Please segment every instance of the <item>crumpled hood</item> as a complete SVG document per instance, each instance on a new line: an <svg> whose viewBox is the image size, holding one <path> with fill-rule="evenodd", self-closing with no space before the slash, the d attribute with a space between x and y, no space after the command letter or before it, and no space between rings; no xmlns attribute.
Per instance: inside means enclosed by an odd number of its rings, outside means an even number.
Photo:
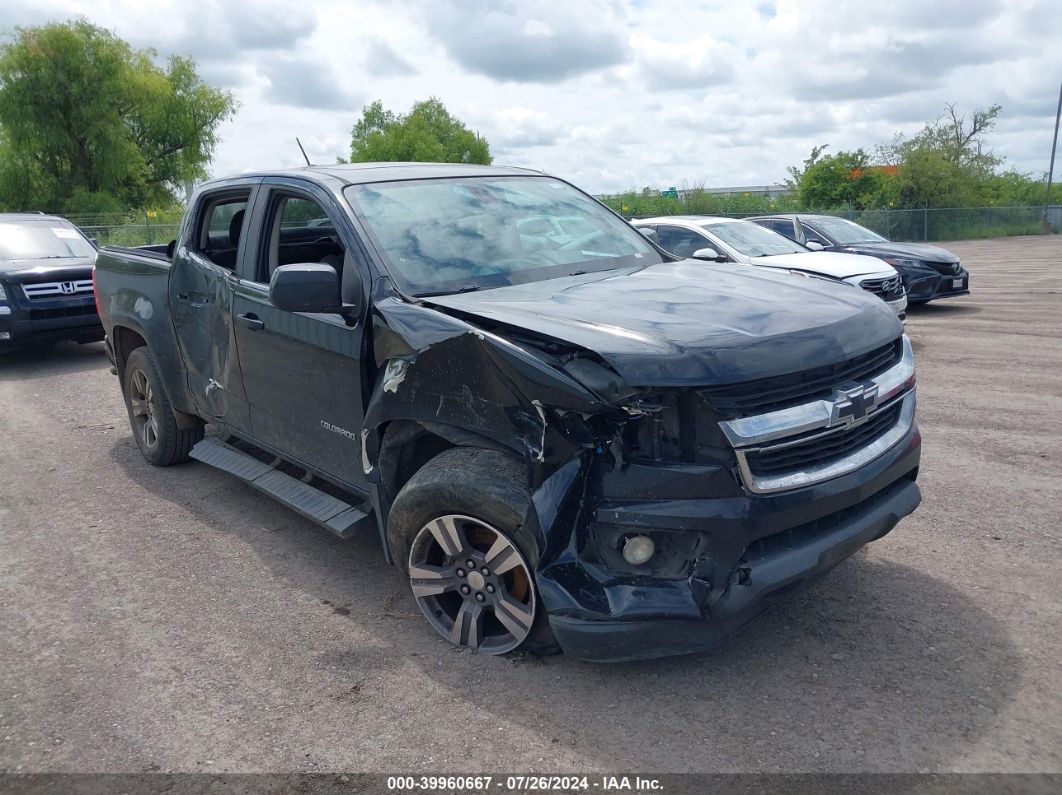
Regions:
<svg viewBox="0 0 1062 795"><path fill-rule="evenodd" d="M34 276L55 275L57 279L65 275L82 275L93 267L95 263L95 257L81 258L63 258L0 260L0 277L6 278Z"/></svg>
<svg viewBox="0 0 1062 795"><path fill-rule="evenodd" d="M596 352L631 386L715 385L740 382L840 362L892 341L902 332L900 323L882 301L854 287L732 263L706 268L702 262L687 260L638 269L586 274L541 282L425 299L436 306L529 331Z"/></svg>
<svg viewBox="0 0 1062 795"><path fill-rule="evenodd" d="M879 257L892 257L921 260L931 262L953 263L961 261L959 257L951 252L941 248L924 244L914 243L880 242L865 242L841 247L845 251Z"/></svg>
<svg viewBox="0 0 1062 795"><path fill-rule="evenodd" d="M874 273L894 272L893 267L879 258L858 254L822 251L753 258L752 262L757 265L769 267L802 270L842 279Z"/></svg>

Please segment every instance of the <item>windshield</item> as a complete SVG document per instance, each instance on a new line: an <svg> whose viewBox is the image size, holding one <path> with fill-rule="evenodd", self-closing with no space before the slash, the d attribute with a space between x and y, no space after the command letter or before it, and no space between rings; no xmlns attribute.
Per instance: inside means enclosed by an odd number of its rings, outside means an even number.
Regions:
<svg viewBox="0 0 1062 795"><path fill-rule="evenodd" d="M59 258L87 258L95 256L95 249L75 228L55 220L34 221L0 222L0 259L12 260Z"/></svg>
<svg viewBox="0 0 1062 795"><path fill-rule="evenodd" d="M866 242L888 242L887 239L868 229L846 219L833 217L816 218L811 226L818 230L832 240L834 245L847 245Z"/></svg>
<svg viewBox="0 0 1062 795"><path fill-rule="evenodd" d="M744 256L755 257L771 256L796 253L805 253L807 249L780 234L749 221L730 221L726 222L713 222L702 224L705 229Z"/></svg>
<svg viewBox="0 0 1062 795"><path fill-rule="evenodd" d="M364 223L393 276L413 295L431 295L515 285L587 272L661 263L662 257L638 232L587 196L563 182L547 177L506 176L425 180L351 185L345 194Z"/></svg>

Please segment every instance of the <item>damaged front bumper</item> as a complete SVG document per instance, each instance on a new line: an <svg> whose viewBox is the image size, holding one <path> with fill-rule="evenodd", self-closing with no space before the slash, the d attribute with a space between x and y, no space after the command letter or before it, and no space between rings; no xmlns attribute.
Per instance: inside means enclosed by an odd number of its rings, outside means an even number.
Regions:
<svg viewBox="0 0 1062 795"><path fill-rule="evenodd" d="M880 458L857 471L813 486L780 494L622 502L605 500L595 510L594 523L582 544L576 538L565 550L539 568L536 579L554 633L565 653L588 661L614 662L696 652L712 648L772 605L815 581L867 543L885 535L921 502L916 480L921 438L913 427L904 440ZM606 533L655 533L678 542L662 546L690 550L696 557L684 572L658 572L644 575L618 571L598 554L594 531L604 526Z"/></svg>

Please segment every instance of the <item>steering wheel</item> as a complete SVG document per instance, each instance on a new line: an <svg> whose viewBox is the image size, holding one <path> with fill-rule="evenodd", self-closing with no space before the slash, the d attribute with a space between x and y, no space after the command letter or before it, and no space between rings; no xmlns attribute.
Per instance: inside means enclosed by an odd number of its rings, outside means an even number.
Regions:
<svg viewBox="0 0 1062 795"><path fill-rule="evenodd" d="M561 245L559 250L568 250L577 248L588 242L597 238L603 235L604 230L595 230L591 232L580 236Z"/></svg>

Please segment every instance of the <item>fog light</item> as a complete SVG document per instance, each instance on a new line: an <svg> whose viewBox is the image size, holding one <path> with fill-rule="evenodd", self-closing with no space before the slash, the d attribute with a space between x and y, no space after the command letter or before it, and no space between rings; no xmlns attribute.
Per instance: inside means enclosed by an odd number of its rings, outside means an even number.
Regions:
<svg viewBox="0 0 1062 795"><path fill-rule="evenodd" d="M623 548L622 555L625 561L629 564L635 566L643 565L651 559L655 552L655 544L651 538L643 535L631 537L627 539Z"/></svg>
<svg viewBox="0 0 1062 795"><path fill-rule="evenodd" d="M9 340L10 338L10 333L5 331L0 331L0 340Z"/></svg>

